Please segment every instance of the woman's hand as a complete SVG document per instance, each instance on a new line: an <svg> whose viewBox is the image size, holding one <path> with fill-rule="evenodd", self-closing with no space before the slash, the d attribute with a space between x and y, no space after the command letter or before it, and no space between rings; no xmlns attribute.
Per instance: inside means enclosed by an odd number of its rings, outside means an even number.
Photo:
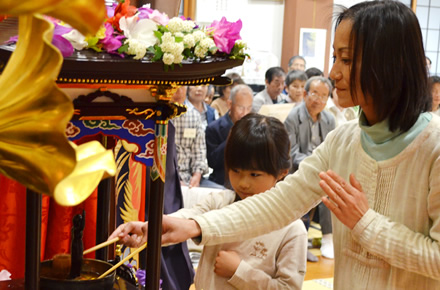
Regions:
<svg viewBox="0 0 440 290"><path fill-rule="evenodd" d="M193 220L170 217L165 215L163 216L162 229L162 245L171 244L176 244L201 235L201 230L197 222Z"/></svg>
<svg viewBox="0 0 440 290"><path fill-rule="evenodd" d="M229 279L233 276L237 269L241 261L241 259L238 254L234 251L219 251L219 252L216 258L215 267L214 272L218 275Z"/></svg>
<svg viewBox="0 0 440 290"><path fill-rule="evenodd" d="M328 207L343 224L352 229L369 209L368 201L360 183L357 180L353 174L350 175L350 185L341 177L331 170L319 174L321 180L319 184L328 196L322 198L323 203Z"/></svg>
<svg viewBox="0 0 440 290"><path fill-rule="evenodd" d="M120 237L119 243L123 244L129 247L138 247L146 243L147 239L148 223L144 222L137 221L135 222L130 222L122 224L109 236L108 241L116 237Z"/></svg>

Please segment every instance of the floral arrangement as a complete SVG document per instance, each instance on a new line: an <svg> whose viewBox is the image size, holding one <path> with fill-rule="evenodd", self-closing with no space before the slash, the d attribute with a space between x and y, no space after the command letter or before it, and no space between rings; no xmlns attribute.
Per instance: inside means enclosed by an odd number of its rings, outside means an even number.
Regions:
<svg viewBox="0 0 440 290"><path fill-rule="evenodd" d="M64 57L71 56L75 50L92 49L98 52L105 52L123 57L129 56L135 59L146 59L152 61L163 61L166 71L170 66L172 70L175 64L181 65L184 59L192 62L203 60L211 56L220 56L232 59L244 59L247 55L245 51L248 46L241 40L240 33L242 26L241 20L234 22L228 22L224 16L220 21L215 21L207 27L200 27L193 21L184 17L176 17L169 19L167 15L158 11L145 7L138 8L129 4L130 0L123 0L107 9L107 19L96 35L92 36L85 36L69 26L55 19L49 19L55 24L53 44L59 48ZM11 38L9 42L15 42L17 38Z"/></svg>

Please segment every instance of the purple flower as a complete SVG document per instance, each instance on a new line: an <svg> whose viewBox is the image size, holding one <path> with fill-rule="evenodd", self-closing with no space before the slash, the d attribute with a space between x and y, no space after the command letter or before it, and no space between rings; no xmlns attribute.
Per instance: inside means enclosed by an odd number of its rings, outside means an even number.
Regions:
<svg viewBox="0 0 440 290"><path fill-rule="evenodd" d="M57 47L60 51L62 53L63 57L67 57L73 54L74 50L74 49L71 43L66 39L60 35L55 35L55 33L52 40L52 44Z"/></svg>
<svg viewBox="0 0 440 290"><path fill-rule="evenodd" d="M107 11L107 15L109 19L110 18L114 16L115 10L118 4L117 3L113 3L112 6L108 6L106 7Z"/></svg>
<svg viewBox="0 0 440 290"><path fill-rule="evenodd" d="M137 15L139 19L147 19L151 18L148 16L153 13L153 9L151 9L147 7L142 7L138 9L139 14Z"/></svg>
<svg viewBox="0 0 440 290"><path fill-rule="evenodd" d="M223 52L229 54L234 46L236 40L241 39L240 33L241 27L242 29L242 24L241 20L234 22L228 22L224 16L220 21L215 21L207 28L212 30L214 41L220 52Z"/></svg>
<svg viewBox="0 0 440 290"><path fill-rule="evenodd" d="M145 287L146 283L146 271L141 269L138 269L136 272L136 276L140 285L144 287ZM159 287L161 287L163 281L160 279L159 283ZM163 289L161 288L160 288L158 289Z"/></svg>
<svg viewBox="0 0 440 290"><path fill-rule="evenodd" d="M71 29L73 28L63 26L58 24L57 22L52 22L55 26L53 34L52 44L58 48L64 57L67 57L73 54L74 50L74 49L71 43L61 35L68 33L73 30Z"/></svg>
<svg viewBox="0 0 440 290"><path fill-rule="evenodd" d="M141 269L138 269L136 272L136 276L140 285L143 286L145 286L146 282L146 271Z"/></svg>
<svg viewBox="0 0 440 290"><path fill-rule="evenodd" d="M103 47L107 52L112 53L118 49L122 44L121 39L125 38L123 37L125 36L121 35L114 36L114 30L111 24L109 23L105 23L105 29L106 27L105 34L105 38L99 41L102 43Z"/></svg>

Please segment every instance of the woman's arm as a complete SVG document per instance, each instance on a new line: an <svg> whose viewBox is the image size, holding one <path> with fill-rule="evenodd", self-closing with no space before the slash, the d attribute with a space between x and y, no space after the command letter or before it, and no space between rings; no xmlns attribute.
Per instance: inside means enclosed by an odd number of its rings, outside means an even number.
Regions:
<svg viewBox="0 0 440 290"><path fill-rule="evenodd" d="M284 181L278 182L275 187L263 193L250 197L219 210L213 211L193 218L203 230L201 244L208 245L218 244L232 242L247 239L282 228L293 221L301 217L311 208L315 206L321 201L321 196L325 194L319 186L319 172L328 170L328 160L330 153L330 145L333 143L331 133L322 144L316 149L314 153L302 162L298 171L286 177Z"/></svg>

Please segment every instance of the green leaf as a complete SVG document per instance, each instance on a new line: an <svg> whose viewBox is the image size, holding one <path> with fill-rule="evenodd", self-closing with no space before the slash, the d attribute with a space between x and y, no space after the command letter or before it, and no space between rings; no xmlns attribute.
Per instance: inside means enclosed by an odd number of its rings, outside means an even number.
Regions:
<svg viewBox="0 0 440 290"><path fill-rule="evenodd" d="M176 35L175 40L175 42L179 43L184 41L182 40L185 38L181 37L177 37Z"/></svg>
<svg viewBox="0 0 440 290"><path fill-rule="evenodd" d="M164 65L164 71L167 72L168 72L169 66L165 64Z"/></svg>
<svg viewBox="0 0 440 290"><path fill-rule="evenodd" d="M119 47L117 51L119 52L117 53L124 53L128 51L128 47L129 45L127 44L122 45L121 47Z"/></svg>
<svg viewBox="0 0 440 290"><path fill-rule="evenodd" d="M88 48L89 46L90 48L94 46L96 46L97 42L98 44L99 39L97 37L94 37L87 39L88 44Z"/></svg>
<svg viewBox="0 0 440 290"><path fill-rule="evenodd" d="M157 31L154 31L154 34L159 41L159 43L162 43L162 38L163 34L159 31L155 30Z"/></svg>
<svg viewBox="0 0 440 290"><path fill-rule="evenodd" d="M163 53L163 52L159 46L155 46L156 49L154 53L155 53L154 58L153 56L152 61L157 61L161 59L162 59Z"/></svg>

